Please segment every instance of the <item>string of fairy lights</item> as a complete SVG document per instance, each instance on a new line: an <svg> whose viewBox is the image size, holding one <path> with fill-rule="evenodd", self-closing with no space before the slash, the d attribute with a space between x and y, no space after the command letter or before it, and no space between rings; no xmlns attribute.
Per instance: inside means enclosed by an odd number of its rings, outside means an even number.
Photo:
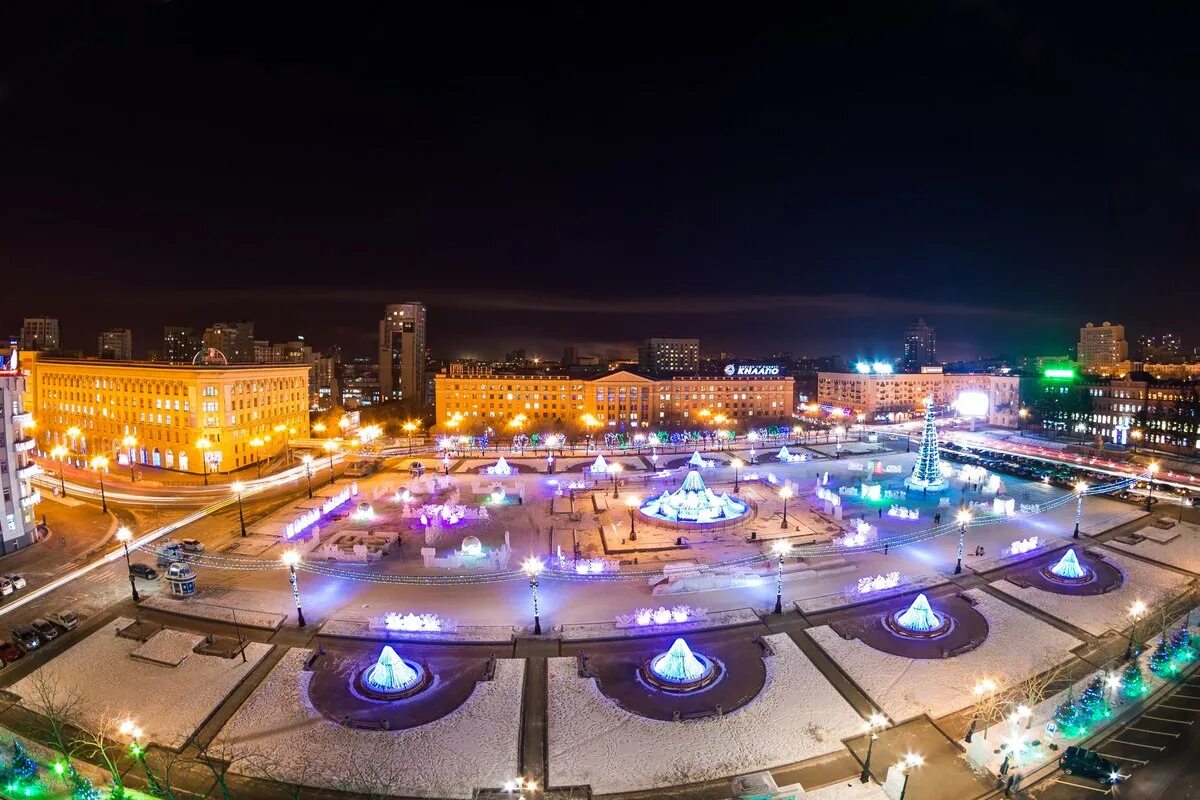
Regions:
<svg viewBox="0 0 1200 800"><path fill-rule="evenodd" d="M806 546L795 554L807 557L837 556L855 552L874 551L917 544L951 533L957 533L963 524L972 527L991 525L1034 517L1077 500L1080 495L1089 496L1113 493L1133 486L1141 478L1133 477L1110 484L1099 485L1059 496L1027 510L1008 515L984 514L974 516L965 522L953 520L885 539L854 546L838 543ZM425 575L391 574L346 565L301 560L295 568L314 574L343 580L388 585L455 586L498 583L528 579L528 575L519 568L451 575ZM662 574L661 568L631 569L596 573L575 571L574 561L566 560L560 568L557 558L550 558L541 577L545 579L591 583L643 581ZM289 569L281 560L206 553L186 553L185 559L189 564L215 569L255 572ZM706 563L708 570L732 569L760 564L776 557L770 552ZM135 549L150 553L156 552L158 546L148 542Z"/></svg>

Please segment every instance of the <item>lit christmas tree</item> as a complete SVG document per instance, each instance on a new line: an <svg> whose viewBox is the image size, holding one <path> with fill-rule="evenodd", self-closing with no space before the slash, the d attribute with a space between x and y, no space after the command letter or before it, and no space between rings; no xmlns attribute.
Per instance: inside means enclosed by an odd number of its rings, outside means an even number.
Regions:
<svg viewBox="0 0 1200 800"><path fill-rule="evenodd" d="M1058 706L1054 714L1054 721L1064 736L1075 736L1084 729L1086 723L1080 706L1074 699L1072 690L1068 690L1068 694L1063 703Z"/></svg>
<svg viewBox="0 0 1200 800"><path fill-rule="evenodd" d="M1195 650L1192 646L1190 631L1185 625L1173 633L1169 643L1169 647L1173 658L1182 663L1186 663L1192 661L1196 655Z"/></svg>
<svg viewBox="0 0 1200 800"><path fill-rule="evenodd" d="M71 796L72 800L101 800L102 796L101 792L95 788L92 782L89 778L79 775L72 765L70 768L70 780L73 786L72 794Z"/></svg>
<svg viewBox="0 0 1200 800"><path fill-rule="evenodd" d="M1123 694L1127 698L1137 698L1144 694L1146 689L1143 671L1139 660L1134 659L1124 669L1121 677Z"/></svg>
<svg viewBox="0 0 1200 800"><path fill-rule="evenodd" d="M1150 670L1156 675L1160 677L1171 677L1176 671L1172 662L1170 644L1165 638L1160 638L1159 642L1154 651L1150 656L1149 663Z"/></svg>
<svg viewBox="0 0 1200 800"><path fill-rule="evenodd" d="M8 770L10 778L21 783L32 781L36 776L38 768L37 764L28 754L19 740L14 739L12 760Z"/></svg>
<svg viewBox="0 0 1200 800"><path fill-rule="evenodd" d="M1078 704L1085 724L1095 724L1110 715L1109 706L1104 695L1105 686L1102 678L1096 677L1089 684L1081 696Z"/></svg>
<svg viewBox="0 0 1200 800"><path fill-rule="evenodd" d="M906 480L906 485L913 489L930 490L941 490L947 485L940 468L940 452L932 396L926 399L925 419L922 440L918 453L918 457L911 474Z"/></svg>

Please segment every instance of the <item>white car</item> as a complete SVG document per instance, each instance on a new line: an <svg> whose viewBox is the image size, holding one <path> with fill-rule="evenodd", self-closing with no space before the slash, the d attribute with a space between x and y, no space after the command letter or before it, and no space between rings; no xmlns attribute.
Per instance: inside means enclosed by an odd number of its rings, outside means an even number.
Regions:
<svg viewBox="0 0 1200 800"><path fill-rule="evenodd" d="M205 549L204 545L199 540L193 539L184 539L182 542L182 548L185 552L194 553L203 553Z"/></svg>
<svg viewBox="0 0 1200 800"><path fill-rule="evenodd" d="M15 589L22 589L26 587L26 581L22 576L15 574L7 576L7 580L10 581Z"/></svg>
<svg viewBox="0 0 1200 800"><path fill-rule="evenodd" d="M11 581L6 578L0 577L0 595L6 596L13 593L14 587Z"/></svg>

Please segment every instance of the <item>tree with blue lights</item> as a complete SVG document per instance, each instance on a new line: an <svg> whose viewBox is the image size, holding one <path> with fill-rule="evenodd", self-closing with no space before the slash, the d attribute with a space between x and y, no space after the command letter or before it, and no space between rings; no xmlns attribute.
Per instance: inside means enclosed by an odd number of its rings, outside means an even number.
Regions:
<svg viewBox="0 0 1200 800"><path fill-rule="evenodd" d="M13 753L11 762L8 767L8 772L10 779L23 783L31 781L36 778L38 767L37 763L29 756L20 740L14 739L12 743L12 749Z"/></svg>
<svg viewBox="0 0 1200 800"><path fill-rule="evenodd" d="M1075 735L1084 728L1086 721L1081 706L1073 697L1073 690L1068 690L1067 696L1054 712L1054 721L1066 737Z"/></svg>
<svg viewBox="0 0 1200 800"><path fill-rule="evenodd" d="M1149 666L1151 671L1156 675L1160 677L1168 677L1175 672L1174 666L1172 664L1172 656L1170 644L1165 637L1160 639L1154 651L1149 658Z"/></svg>
<svg viewBox="0 0 1200 800"><path fill-rule="evenodd" d="M1082 694L1078 704L1085 724L1095 724L1109 715L1109 707L1104 695L1104 682L1102 678L1096 677L1089 684Z"/></svg>
<svg viewBox="0 0 1200 800"><path fill-rule="evenodd" d="M1137 698L1144 694L1146 690L1144 675L1139 659L1133 659L1124 669L1121 676L1122 690L1125 697L1131 699Z"/></svg>
<svg viewBox="0 0 1200 800"><path fill-rule="evenodd" d="M946 485L940 469L940 453L933 399L926 398L925 419L921 443L918 453L918 457L911 474L906 482L911 488L940 490Z"/></svg>

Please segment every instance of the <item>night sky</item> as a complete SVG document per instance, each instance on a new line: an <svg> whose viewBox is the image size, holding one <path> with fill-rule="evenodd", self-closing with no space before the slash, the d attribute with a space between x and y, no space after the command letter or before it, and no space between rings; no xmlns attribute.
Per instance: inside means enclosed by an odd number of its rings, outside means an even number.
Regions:
<svg viewBox="0 0 1200 800"><path fill-rule="evenodd" d="M93 354L101 327L132 327L137 352L160 345L162 325L254 318L259 338L305 337L319 348L340 342L348 353L370 353L383 303L420 299L430 306L429 344L437 357L498 355L514 345L557 358L564 343L597 353L623 352L642 336L698 336L706 353L896 356L904 324L919 314L937 327L942 358L1066 351L1082 321L1111 319L1137 333L1176 330L1189 350L1200 343L1196 257L1200 246L1200 53L1196 17L1142 5L954 3L802 3L784 19L769 5L558 4L554 9L405 3L6 3L0 19L0 268L7 277L0 332L17 332L23 315L60 316L66 345Z"/></svg>

